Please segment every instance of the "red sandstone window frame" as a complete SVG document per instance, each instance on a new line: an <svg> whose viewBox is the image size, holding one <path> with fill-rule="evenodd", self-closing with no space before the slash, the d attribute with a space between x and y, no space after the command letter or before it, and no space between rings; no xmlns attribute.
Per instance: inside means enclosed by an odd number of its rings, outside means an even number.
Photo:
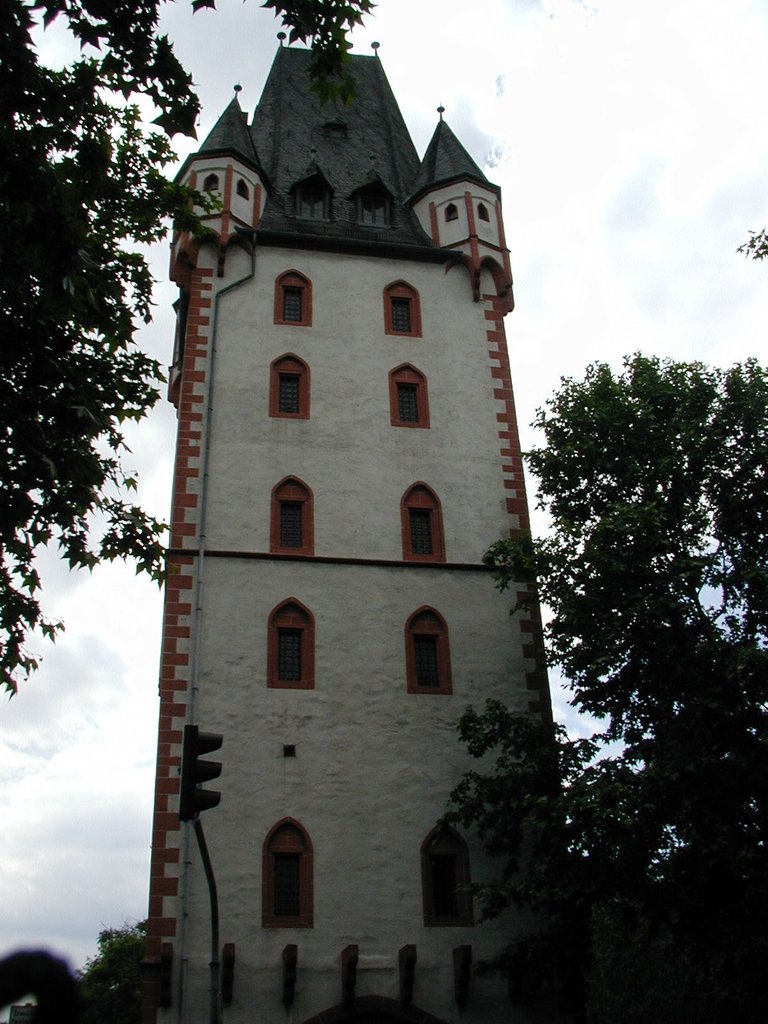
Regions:
<svg viewBox="0 0 768 1024"><path fill-rule="evenodd" d="M291 597L282 602L269 615L268 628L267 684L269 688L294 689L315 689L314 668L315 626L313 614L298 599ZM280 678L279 649L281 630L298 631L300 635L300 677L296 679Z"/></svg>
<svg viewBox="0 0 768 1024"><path fill-rule="evenodd" d="M296 270L288 270L278 276L275 282L274 305L274 324L298 327L308 327L312 325L312 284L310 279ZM300 316L295 319L286 318L286 290L298 290L301 294Z"/></svg>
<svg viewBox="0 0 768 1024"><path fill-rule="evenodd" d="M297 356L291 353L287 353L272 362L270 366L269 409L270 417L297 419L308 419L310 415L310 370L308 365ZM294 376L298 378L298 411L294 412L282 411L280 407L280 384L281 376Z"/></svg>
<svg viewBox="0 0 768 1024"><path fill-rule="evenodd" d="M404 560L423 562L445 562L445 546L440 502L434 491L422 481L416 481L404 494L401 500L401 529ZM428 519L432 550L430 554L414 550L411 511L429 514Z"/></svg>
<svg viewBox="0 0 768 1024"><path fill-rule="evenodd" d="M452 694L452 687L448 630L445 620L435 609L428 606L422 606L409 617L405 626L405 641L407 692L415 694L446 695ZM416 647L418 638L430 638L434 641L437 673L437 685L424 686L418 680Z"/></svg>
<svg viewBox="0 0 768 1024"><path fill-rule="evenodd" d="M263 844L262 861L262 928L313 928L313 848L308 832L295 818L285 817L271 828ZM298 914L277 914L275 903L275 880L277 859L281 856L298 857Z"/></svg>
<svg viewBox="0 0 768 1024"><path fill-rule="evenodd" d="M392 426L412 428L430 428L427 380L425 375L411 364L405 363L389 372L390 420ZM415 387L416 408L417 420L402 420L400 410L399 385L406 385Z"/></svg>
<svg viewBox="0 0 768 1024"><path fill-rule="evenodd" d="M289 476L280 481L273 489L271 495L270 530L270 552L275 553L309 555L313 554L314 548L313 521L313 491L299 478ZM288 503L301 505L300 519L301 544L296 545L285 544L282 538L282 506Z"/></svg>
<svg viewBox="0 0 768 1024"><path fill-rule="evenodd" d="M419 292L405 281L399 280L391 283L385 287L383 294L385 334L403 337L422 337L422 324ZM395 329L394 323L397 318L393 311L393 305L398 302L407 302L409 311L409 330L403 330Z"/></svg>
<svg viewBox="0 0 768 1024"><path fill-rule="evenodd" d="M474 922L469 853L466 842L451 826L437 826L428 834L421 847L421 864L424 922L425 926L434 927L472 926ZM438 858L451 863L454 889L453 895L454 905L450 910L440 906L442 897L438 892L440 881L437 877L437 866L435 862Z"/></svg>

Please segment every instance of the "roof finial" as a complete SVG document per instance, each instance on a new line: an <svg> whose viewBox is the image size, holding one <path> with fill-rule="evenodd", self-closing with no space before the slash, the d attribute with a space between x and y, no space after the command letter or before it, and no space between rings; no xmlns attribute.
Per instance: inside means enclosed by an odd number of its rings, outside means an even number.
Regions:
<svg viewBox="0 0 768 1024"><path fill-rule="evenodd" d="M242 86L238 83L233 86L236 97L242 90Z"/></svg>
<svg viewBox="0 0 768 1024"><path fill-rule="evenodd" d="M378 50L381 44L377 41L373 41L371 44L371 48L373 49L374 53L375 56L378 57Z"/></svg>
<svg viewBox="0 0 768 1024"><path fill-rule="evenodd" d="M277 37L280 43L280 47L282 47L283 43L286 38L286 33L283 31L281 31L277 33Z"/></svg>
<svg viewBox="0 0 768 1024"><path fill-rule="evenodd" d="M439 118L442 123L443 120L443 114L445 110L444 106L441 104L437 109L438 115L439 113Z"/></svg>

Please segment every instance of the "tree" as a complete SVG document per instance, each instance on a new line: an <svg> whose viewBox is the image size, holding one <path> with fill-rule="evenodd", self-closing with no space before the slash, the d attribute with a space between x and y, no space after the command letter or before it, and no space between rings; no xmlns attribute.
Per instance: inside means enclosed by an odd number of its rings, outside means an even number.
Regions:
<svg viewBox="0 0 768 1024"><path fill-rule="evenodd" d="M749 240L739 247L737 251L753 259L763 259L768 257L768 231L764 230L757 232L751 232Z"/></svg>
<svg viewBox="0 0 768 1024"><path fill-rule="evenodd" d="M661 1020L658 1006L643 1017L629 1014L627 993L654 975L653 964L666 963L681 987L688 1021L764 1021L767 1008L761 968L768 950L768 372L753 361L724 371L635 355L616 376L606 364L589 367L584 381L566 380L536 420L546 442L527 457L540 482L539 503L551 517L551 532L540 541L525 537L494 544L487 556L502 590L517 580L538 580L539 594L553 614L545 631L550 659L560 666L571 690L573 707L596 718L602 729L588 738L570 738L562 727L515 716L498 704L464 714L459 730L474 757L495 756L491 769L469 772L454 792L451 818L476 829L490 852L500 858L500 878L478 893L486 913L494 915L512 902L537 912L538 929L514 941L498 962L524 985L557 974L576 1020Z"/></svg>
<svg viewBox="0 0 768 1024"><path fill-rule="evenodd" d="M51 637L62 627L43 616L35 557L42 546L56 542L71 567L92 567L103 559L132 558L140 569L160 580L163 566L162 526L130 500L137 481L123 470L124 425L143 417L159 397L160 366L134 345L135 325L150 320L152 279L139 245L161 239L170 220L194 230L191 199L205 205L206 199L165 179L163 169L174 156L166 137L180 131L192 135L199 106L190 79L157 26L160 0L112 0L8 0L0 14L0 410L0 678L10 692L38 663L25 644L34 627ZM346 32L372 8L371 0L270 3L291 27L291 39L312 40L315 77L322 94L349 95ZM60 70L45 67L38 59L32 35L38 19L47 27L58 18L89 55ZM163 132L147 130L131 100L146 95L160 112L154 122ZM194 9L214 3L193 0Z"/></svg>
<svg viewBox="0 0 768 1024"><path fill-rule="evenodd" d="M80 1024L138 1024L141 1018L141 984L140 965L145 953L146 939L146 922L139 922L134 925L115 929L106 929L100 932L97 943L98 953L88 960L83 971L79 973L80 990L83 1006Z"/></svg>

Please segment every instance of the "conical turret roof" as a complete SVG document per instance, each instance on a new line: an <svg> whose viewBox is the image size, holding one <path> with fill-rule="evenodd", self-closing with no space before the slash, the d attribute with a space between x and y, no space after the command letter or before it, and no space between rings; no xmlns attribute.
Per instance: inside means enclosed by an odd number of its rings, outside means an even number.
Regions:
<svg viewBox="0 0 768 1024"><path fill-rule="evenodd" d="M246 115L241 108L236 94L220 117L198 151L198 155L227 152L244 159L247 163L259 167L259 162L250 132L248 128Z"/></svg>
<svg viewBox="0 0 768 1024"><path fill-rule="evenodd" d="M441 118L436 127L412 186L412 200L425 191L447 182L463 179L473 180L496 190L496 186L490 183L483 172L457 138L447 123Z"/></svg>

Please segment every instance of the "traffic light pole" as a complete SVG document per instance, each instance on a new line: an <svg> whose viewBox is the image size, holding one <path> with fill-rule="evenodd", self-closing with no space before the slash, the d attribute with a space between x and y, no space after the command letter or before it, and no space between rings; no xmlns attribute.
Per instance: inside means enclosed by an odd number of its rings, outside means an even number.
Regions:
<svg viewBox="0 0 768 1024"><path fill-rule="evenodd" d="M194 821L194 828L209 889L211 913L211 943L209 1024L220 1024L219 976L220 972L219 949L219 923L217 890L215 878L201 822L198 816Z"/></svg>

